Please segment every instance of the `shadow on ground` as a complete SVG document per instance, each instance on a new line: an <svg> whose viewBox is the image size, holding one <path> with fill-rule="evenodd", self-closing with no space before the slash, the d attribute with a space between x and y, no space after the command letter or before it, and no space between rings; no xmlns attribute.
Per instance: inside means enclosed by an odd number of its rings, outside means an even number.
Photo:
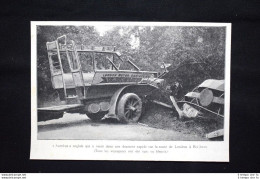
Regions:
<svg viewBox="0 0 260 179"><path fill-rule="evenodd" d="M116 119L114 119L110 118L99 121L90 120L86 115L74 114L65 114L62 118L45 121L38 122L38 132L41 132L54 130L71 127L82 126L86 125L97 126L105 124L108 125L126 125L121 123Z"/></svg>

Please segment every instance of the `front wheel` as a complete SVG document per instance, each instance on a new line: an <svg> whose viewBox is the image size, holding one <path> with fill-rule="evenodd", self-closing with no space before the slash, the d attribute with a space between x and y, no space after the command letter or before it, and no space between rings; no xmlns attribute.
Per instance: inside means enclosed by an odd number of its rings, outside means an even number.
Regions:
<svg viewBox="0 0 260 179"><path fill-rule="evenodd" d="M129 123L130 122L136 122L140 119L142 112L142 102L139 96L133 93L125 93L121 98L118 104L117 111L118 109L118 117L121 122Z"/></svg>

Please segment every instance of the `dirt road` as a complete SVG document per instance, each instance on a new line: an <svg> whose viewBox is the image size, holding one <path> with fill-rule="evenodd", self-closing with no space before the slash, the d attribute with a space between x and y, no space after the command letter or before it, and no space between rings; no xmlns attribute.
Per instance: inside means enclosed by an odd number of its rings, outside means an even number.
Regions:
<svg viewBox="0 0 260 179"><path fill-rule="evenodd" d="M131 140L152 141L156 140L161 141L167 140L178 141L196 141L207 140L200 136L183 133L180 131L157 129L141 123L133 124L120 124L115 121L107 120L100 122L94 122L88 119L86 115L74 114L65 114L63 118L42 122L38 122L38 139L76 139L80 140L84 139L91 140Z"/></svg>

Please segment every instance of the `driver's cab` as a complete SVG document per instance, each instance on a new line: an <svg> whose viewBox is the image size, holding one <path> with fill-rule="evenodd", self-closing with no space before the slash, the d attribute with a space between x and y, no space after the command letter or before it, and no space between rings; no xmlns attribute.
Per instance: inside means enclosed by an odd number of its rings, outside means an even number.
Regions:
<svg viewBox="0 0 260 179"><path fill-rule="evenodd" d="M93 47L95 46L87 47L83 46L79 46L77 47L77 51L82 68L82 71L87 73L91 72L106 71L119 71L125 70L136 71L140 71L140 70L134 63L129 60L131 59L123 60L121 55L119 52L115 51L115 47L106 46L104 47Z"/></svg>
<svg viewBox="0 0 260 179"><path fill-rule="evenodd" d="M119 70L121 58L116 54L118 53L111 51L99 50L103 48L104 47L89 47L92 49L85 49L85 48L82 50L81 51L82 47L81 45L81 49L77 50L78 55L81 66L84 73L90 73L98 71L111 70Z"/></svg>

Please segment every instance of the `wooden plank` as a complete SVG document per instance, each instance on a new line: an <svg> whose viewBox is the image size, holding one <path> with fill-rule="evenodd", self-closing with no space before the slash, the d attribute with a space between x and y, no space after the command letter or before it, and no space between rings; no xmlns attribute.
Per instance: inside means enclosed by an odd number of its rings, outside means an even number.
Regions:
<svg viewBox="0 0 260 179"><path fill-rule="evenodd" d="M214 131L210 133L206 134L206 138L210 138L208 139L213 138L221 136L224 136L224 129L221 129Z"/></svg>
<svg viewBox="0 0 260 179"><path fill-rule="evenodd" d="M151 100L151 102L152 102L159 105L172 109L173 109L173 106L171 105L165 104L167 103L160 102L156 100Z"/></svg>

